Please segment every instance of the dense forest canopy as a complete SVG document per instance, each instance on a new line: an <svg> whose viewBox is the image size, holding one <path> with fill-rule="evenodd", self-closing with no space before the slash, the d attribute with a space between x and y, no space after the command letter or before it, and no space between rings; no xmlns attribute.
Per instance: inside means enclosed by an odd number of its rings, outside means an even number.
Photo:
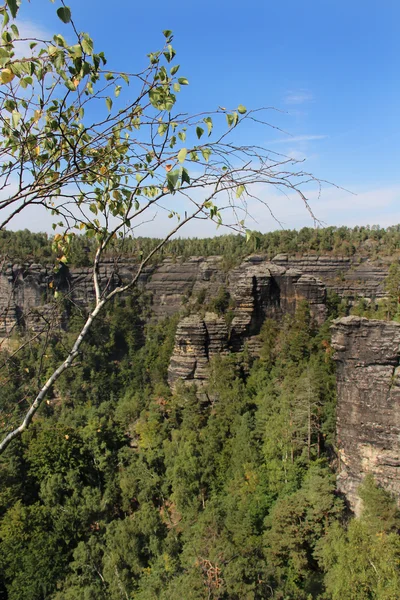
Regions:
<svg viewBox="0 0 400 600"><path fill-rule="evenodd" d="M164 257L181 257L221 255L234 264L253 252L265 253L271 260L276 254L285 253L292 255L302 253L329 254L340 256L351 256L357 253L375 258L380 257L397 257L400 253L400 224L384 228L377 226L309 228L297 230L278 230L264 234L255 232L248 241L245 236L233 234L223 235L210 238L179 238L170 240L152 260L160 260ZM45 233L33 233L28 230L14 231L0 230L0 256L11 261L32 261L45 263L55 261L59 256L53 236ZM162 241L156 238L128 237L123 240L115 240L105 255L111 256L120 255L139 260ZM91 240L83 236L75 236L71 243L72 247L68 262L73 266L91 265L95 246Z"/></svg>
<svg viewBox="0 0 400 600"><path fill-rule="evenodd" d="M395 599L399 598L400 514L390 496L367 479L361 492L365 507L360 519L353 519L335 490L335 378L329 338L329 321L317 328L304 301L293 316L264 322L259 360L247 352L213 360L208 383L202 390L181 385L173 394L166 383L167 368L174 342L176 319L147 325L141 320L146 303L138 297L114 305L103 321L98 321L84 345L87 359L62 375L28 432L0 458L0 596L9 600L176 600L177 596L190 600L262 600L269 598L298 600L314 598L333 600ZM28 397L42 356L41 344L31 344L3 366L0 399L5 428L18 416L17 399L22 388ZM70 330L53 338L44 358L50 371L83 317L78 312L70 323ZM332 317L346 309L334 297L331 303Z"/></svg>

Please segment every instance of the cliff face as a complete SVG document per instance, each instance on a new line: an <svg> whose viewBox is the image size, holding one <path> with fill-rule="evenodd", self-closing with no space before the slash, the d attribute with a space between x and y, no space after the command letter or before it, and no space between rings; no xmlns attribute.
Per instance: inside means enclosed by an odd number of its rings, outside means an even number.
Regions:
<svg viewBox="0 0 400 600"><path fill-rule="evenodd" d="M276 275L276 281L289 270L293 273L291 289L282 295L287 298L288 306L296 301L295 297L310 297L310 301L315 305L317 312L324 312L320 301L324 293L322 286L320 292L310 292L314 278L308 280L301 272L267 263L263 257L253 257L246 261L238 268L228 272L224 268L222 257L194 257L183 261L166 259L159 265L146 267L138 283L152 297L152 313L155 319L178 313L190 297L196 297L200 292L204 292L206 303L216 296L222 285L228 288L232 297L237 298L242 308L242 318L246 312L245 299L249 295L247 290L253 288L253 276L257 278L256 293L260 295L260 305L264 311L269 303L268 313L273 314L273 305L279 306L279 298L275 298L273 293L268 295L262 289L262 276L268 280L271 274ZM46 318L55 311L53 299L55 290L59 290L80 307L87 308L94 299L91 268L62 268L55 274L52 267L35 264L15 264L9 263L3 267L0 277L0 336L4 336L17 325L35 329L39 327L40 320ZM135 262L127 259L116 264L112 261L104 261L100 266L100 279L111 289L123 281L128 281L137 268ZM240 325L238 320L237 327L247 327L248 323ZM291 293L293 298L289 299Z"/></svg>
<svg viewBox="0 0 400 600"><path fill-rule="evenodd" d="M357 495L357 488L367 473L371 473L379 485L394 493L400 502L400 324L354 317L347 317L336 321L332 328L332 345L336 352L338 397L337 410L337 442L339 453L338 487L346 496L352 508L357 514L360 510L360 501Z"/></svg>
<svg viewBox="0 0 400 600"><path fill-rule="evenodd" d="M238 352L242 351L246 342L251 352L257 354L258 335L266 318L279 317L288 312L294 312L299 302L307 300L313 315L318 322L323 322L326 315L326 288L320 281L311 276L304 275L299 271L283 268L255 257L251 257L227 275L226 282L232 301L231 322L229 328L224 317L219 317L215 314L207 313L203 319L198 314L182 319L178 326L174 350L169 369L169 382L173 387L178 379L185 381L202 383L207 377L208 363L213 354L220 354L229 351Z"/></svg>
<svg viewBox="0 0 400 600"><path fill-rule="evenodd" d="M388 271L388 265L379 260L373 261L368 258L359 256L345 257L306 255L294 257L284 254L279 254L272 260L276 264L300 270L304 275L311 275L320 279L330 289L334 291L341 297L347 297L351 302L359 297L372 298L380 298L384 296L384 288L383 283Z"/></svg>
<svg viewBox="0 0 400 600"><path fill-rule="evenodd" d="M308 255L296 257L281 254L268 262L265 256L252 256L239 267L228 272L221 257L194 257L184 260L166 259L157 266L149 266L143 272L140 282L153 298L152 312L155 318L171 315L181 310L183 303L190 297L205 292L206 303L215 296L221 286L228 286L230 292L243 306L235 324L238 329L249 326L239 322L249 311L245 304L248 293L245 288L250 285L250 268L256 269L257 287L256 293L260 296L260 316L253 315L250 328L257 328L255 324L265 310L266 285L270 287L267 313L272 314L275 306L279 310L292 310L296 296L309 297L317 312L324 313L318 309L323 287L318 290L311 282L318 278L325 287L353 300L360 296L377 299L383 295L383 281L387 273L387 266L361 257L339 257ZM68 295L78 306L87 307L93 300L92 274L90 267L63 269L55 275L52 266L33 264L16 264L8 263L0 271L0 337L6 335L17 323L37 330L42 319L55 318L55 310L52 301L55 287ZM122 281L128 280L136 267L135 262L125 257L116 264L111 260L104 260L99 268L101 277L111 288ZM270 271L275 280L263 283L261 270L263 266ZM286 276L293 273L292 281ZM279 289L272 289L276 282ZM285 292L285 285L289 286Z"/></svg>

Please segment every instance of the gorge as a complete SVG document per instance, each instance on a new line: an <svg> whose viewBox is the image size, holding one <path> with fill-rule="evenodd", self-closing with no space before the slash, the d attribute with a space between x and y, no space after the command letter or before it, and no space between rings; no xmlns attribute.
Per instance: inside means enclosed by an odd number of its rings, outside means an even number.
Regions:
<svg viewBox="0 0 400 600"><path fill-rule="evenodd" d="M140 289L150 297L151 310L148 318L155 321L178 313L182 315L177 327L174 347L168 371L169 384L173 388L180 381L202 385L208 380L209 362L212 357L242 351L246 347L251 354L257 356L259 345L259 333L266 318L280 319L284 314L294 313L300 302L306 301L316 322L322 324L327 314L327 291L354 303L361 297L371 300L385 296L384 283L388 268L387 264L362 257L341 257L317 255L290 256L280 253L271 260L262 254L249 256L239 266L226 270L221 256L168 259L145 269L140 281ZM380 485L400 498L399 460L400 452L400 395L399 391L400 327L398 323L369 320L356 317L345 317L334 322L332 329L332 346L336 353L338 394L337 421L338 487L345 495L352 509L358 514L361 506L356 490L366 474L371 473ZM94 298L90 269L64 266L56 273L49 267L35 263L17 264L4 263L0 278L0 331L3 339L18 326L38 332L47 322L54 328L65 327L68 321L68 305L53 302L55 291L84 310ZM116 264L111 260L100 265L100 275L111 287L126 279L136 266L134 262L122 260ZM219 294L226 305L220 312L215 301Z"/></svg>

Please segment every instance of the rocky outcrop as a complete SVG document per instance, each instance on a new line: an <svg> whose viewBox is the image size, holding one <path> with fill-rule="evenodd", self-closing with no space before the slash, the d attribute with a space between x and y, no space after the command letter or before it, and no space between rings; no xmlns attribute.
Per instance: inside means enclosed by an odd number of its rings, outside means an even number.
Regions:
<svg viewBox="0 0 400 600"><path fill-rule="evenodd" d="M278 266L255 257L251 257L227 275L226 285L232 304L229 329L224 317L213 316L208 312L203 319L198 314L187 317L180 321L177 331L174 351L171 360L169 371L169 380L172 387L180 379L184 381L201 383L206 379L208 363L212 356L230 351L239 352L243 350L246 343L251 353L256 354L259 348L258 336L266 318L279 318L287 312L293 313L300 302L305 299L309 302L311 313L318 322L322 322L326 315L326 288L321 282L312 276L304 275L299 271ZM222 278L216 281L221 284Z"/></svg>
<svg viewBox="0 0 400 600"><path fill-rule="evenodd" d="M172 355L168 372L169 383L173 388L178 380L200 384L204 383L208 377L209 359L216 355L223 355L228 353L228 329L224 318L214 313L206 313L203 319L200 315L192 315L181 320L177 328L174 351Z"/></svg>
<svg viewBox="0 0 400 600"><path fill-rule="evenodd" d="M366 474L371 473L377 482L395 495L400 505L400 323L371 320L352 316L337 320L332 327L332 345L335 351L334 357L337 362L337 383L338 391L337 414L337 442L339 457L338 487L346 496L352 509L358 514L360 510L360 501L357 494L357 489Z"/></svg>

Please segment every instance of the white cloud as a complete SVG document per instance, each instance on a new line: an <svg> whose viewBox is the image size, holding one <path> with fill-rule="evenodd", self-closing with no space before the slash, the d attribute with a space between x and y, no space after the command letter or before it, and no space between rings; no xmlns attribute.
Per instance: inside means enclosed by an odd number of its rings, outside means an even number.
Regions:
<svg viewBox="0 0 400 600"><path fill-rule="evenodd" d="M384 226L400 223L400 186L362 190L354 186L349 186L357 195L333 187L324 189L319 197L317 189L309 190L306 194L316 218L326 226L345 225L349 226L378 224ZM267 186L253 187L252 192L268 205L272 213L285 229L296 229L313 226L313 221L300 197L294 193L290 193L286 196ZM9 228L13 230L27 228L33 231L43 231L52 232L51 224L54 220L49 213L40 207L29 207L14 219ZM177 224L176 219L167 219L168 212L158 209L147 215L146 221L134 232L139 236L163 237ZM254 200L250 200L248 210L249 216L246 221L247 227L264 232L279 229L279 224L271 215L266 206ZM211 237L231 232L226 227L217 228L211 221L193 220L179 231L178 237Z"/></svg>
<svg viewBox="0 0 400 600"><path fill-rule="evenodd" d="M309 190L306 194L315 217L326 226L333 226L344 225L349 226L377 224L383 226L387 226L400 223L400 186L387 187L365 190L361 190L355 186L347 187L358 195L332 187L323 189L320 196L317 189ZM282 224L284 228L293 229L313 226L313 221L302 200L297 194L291 193L286 196L276 191L270 192L259 189L258 194L268 205L273 214ZM252 202L248 210L257 221L257 225L252 227L263 232L270 231L277 228L277 224L260 203Z"/></svg>
<svg viewBox="0 0 400 600"><path fill-rule="evenodd" d="M32 41L41 40L52 40L52 34L39 24L29 21L23 20L18 22L19 38L15 44L15 53L17 58L28 57L32 55L32 51L29 46ZM38 45L34 51L37 54Z"/></svg>
<svg viewBox="0 0 400 600"><path fill-rule="evenodd" d="M325 135L310 135L304 134L306 135L292 136L288 135L287 137L275 140L268 142L269 145L276 144L289 144L302 142L306 142L325 139L329 136Z"/></svg>
<svg viewBox="0 0 400 600"><path fill-rule="evenodd" d="M285 104L294 105L303 104L307 102L311 102L315 99L312 93L306 90L289 90L285 95L284 100Z"/></svg>

